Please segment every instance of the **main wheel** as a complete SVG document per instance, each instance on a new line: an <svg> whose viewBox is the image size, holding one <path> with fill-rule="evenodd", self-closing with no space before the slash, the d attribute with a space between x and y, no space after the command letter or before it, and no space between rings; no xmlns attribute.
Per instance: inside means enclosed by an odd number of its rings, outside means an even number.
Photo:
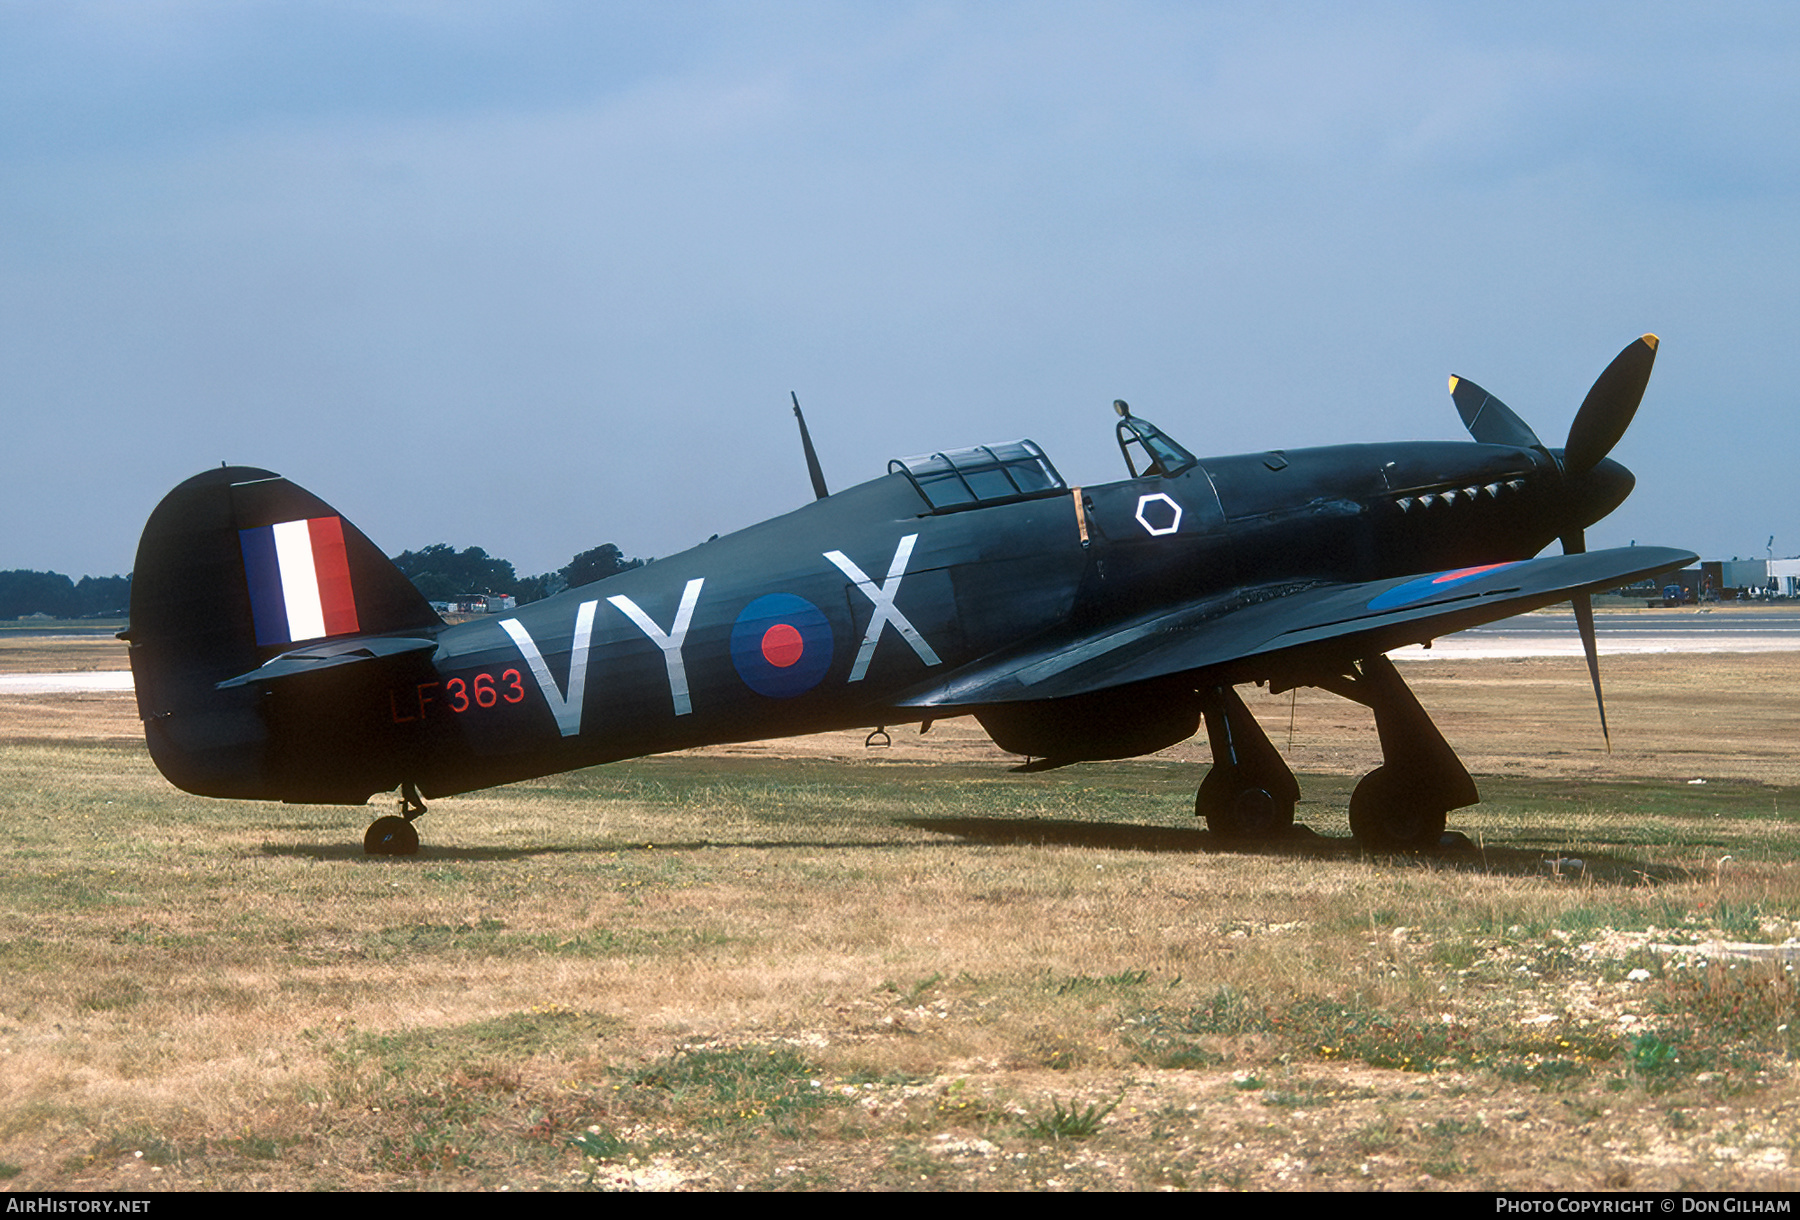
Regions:
<svg viewBox="0 0 1800 1220"><path fill-rule="evenodd" d="M1349 806L1349 822L1353 835L1367 846L1379 848L1423 848L1437 845L1446 828L1447 812L1429 793L1420 793L1400 775L1381 766L1370 772L1356 786Z"/></svg>
<svg viewBox="0 0 1800 1220"><path fill-rule="evenodd" d="M409 821L397 816L383 816L372 823L365 834L364 847L366 855L412 855L417 853L420 844L417 831Z"/></svg>
<svg viewBox="0 0 1800 1220"><path fill-rule="evenodd" d="M1262 787L1247 786L1232 792L1223 791L1223 784L1211 786L1204 780L1196 797L1196 814L1206 819L1209 829L1223 837L1242 839L1272 838L1286 834L1292 828L1295 809L1294 802L1279 799ZM1215 771L1206 777L1210 781Z"/></svg>

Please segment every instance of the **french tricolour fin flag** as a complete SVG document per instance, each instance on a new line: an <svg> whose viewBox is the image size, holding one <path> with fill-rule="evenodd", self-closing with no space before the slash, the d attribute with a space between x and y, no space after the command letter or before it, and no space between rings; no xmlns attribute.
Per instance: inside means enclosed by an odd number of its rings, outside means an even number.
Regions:
<svg viewBox="0 0 1800 1220"><path fill-rule="evenodd" d="M330 516L239 530L254 618L258 645L284 644L359 631L341 518Z"/></svg>

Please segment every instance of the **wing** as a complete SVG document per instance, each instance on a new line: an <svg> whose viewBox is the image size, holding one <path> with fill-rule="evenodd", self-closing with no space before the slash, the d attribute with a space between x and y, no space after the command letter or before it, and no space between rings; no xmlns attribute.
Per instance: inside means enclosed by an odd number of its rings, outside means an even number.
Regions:
<svg viewBox="0 0 1800 1220"><path fill-rule="evenodd" d="M1360 583L1329 583L1250 590L1224 602L1194 603L1086 633L1064 633L981 659L900 701L902 707L945 708L1062 698L1183 674L1223 683L1248 681L1344 663L1563 601L1576 593L1610 588L1696 562L1692 553L1666 548L1635 547L1559 556Z"/></svg>

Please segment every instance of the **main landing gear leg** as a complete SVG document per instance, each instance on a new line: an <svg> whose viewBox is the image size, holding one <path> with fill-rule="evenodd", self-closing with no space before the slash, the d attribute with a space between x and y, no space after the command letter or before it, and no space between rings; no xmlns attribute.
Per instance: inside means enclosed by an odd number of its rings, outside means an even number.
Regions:
<svg viewBox="0 0 1800 1220"><path fill-rule="evenodd" d="M1365 776L1354 789L1349 810L1350 827L1355 837L1367 846L1382 848L1419 848L1437 845L1445 832L1447 811L1477 803L1480 798L1474 781L1385 655L1363 659L1356 672L1319 686L1373 709L1384 757L1383 764Z"/></svg>
<svg viewBox="0 0 1800 1220"><path fill-rule="evenodd" d="M1203 712L1214 764L1200 785L1195 804L1196 815L1205 818L1212 832L1231 838L1270 838L1285 835L1291 828L1300 790L1293 774L1233 688L1224 685L1201 692Z"/></svg>
<svg viewBox="0 0 1800 1220"><path fill-rule="evenodd" d="M376 819L366 831L364 843L365 853L372 855L412 855L418 852L420 841L412 822L428 811L412 781L404 781L401 787L399 816L386 816Z"/></svg>

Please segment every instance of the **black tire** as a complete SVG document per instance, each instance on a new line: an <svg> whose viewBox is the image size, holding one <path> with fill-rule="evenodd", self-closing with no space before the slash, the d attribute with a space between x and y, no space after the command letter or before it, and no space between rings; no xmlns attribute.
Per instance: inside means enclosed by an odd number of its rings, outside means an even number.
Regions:
<svg viewBox="0 0 1800 1220"><path fill-rule="evenodd" d="M1209 790L1204 781L1196 799L1196 814L1205 818L1209 829L1219 836L1236 839L1254 839L1275 838L1286 835L1292 828L1295 809L1294 802L1279 799L1262 787L1244 787L1229 795Z"/></svg>
<svg viewBox="0 0 1800 1220"><path fill-rule="evenodd" d="M1372 771L1359 782L1352 795L1349 811L1351 833L1365 846L1384 849L1416 849L1437 846L1445 831L1448 813L1428 794L1422 795L1407 785L1401 777L1382 766Z"/></svg>
<svg viewBox="0 0 1800 1220"><path fill-rule="evenodd" d="M418 853L420 844L417 832L411 823L399 816L384 816L374 821L365 834L364 847L365 853L371 855L409 856Z"/></svg>

